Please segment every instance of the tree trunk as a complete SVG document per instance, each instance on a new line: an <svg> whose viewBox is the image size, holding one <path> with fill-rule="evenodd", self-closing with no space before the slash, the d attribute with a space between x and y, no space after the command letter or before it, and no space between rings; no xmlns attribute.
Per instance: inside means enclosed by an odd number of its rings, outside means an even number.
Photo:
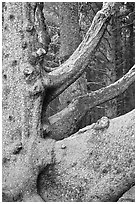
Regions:
<svg viewBox="0 0 137 204"><path fill-rule="evenodd" d="M71 3L67 2L63 2L59 4L60 30L60 36L61 46L59 52L59 58L61 63L62 63L67 60L70 56L76 49L80 43L81 42L80 31L79 23L78 10L78 3L76 2ZM61 110L67 106L72 100L72 99L76 98L76 97L87 93L86 80L84 73L83 76L78 79L59 96L60 105L59 110Z"/></svg>
<svg viewBox="0 0 137 204"><path fill-rule="evenodd" d="M75 132L77 125L80 120L85 114L88 111L96 106L101 104L114 98L125 91L128 87L134 83L135 79L135 67L132 67L129 72L120 79L114 83L109 85L110 86L105 87L90 93L82 96L80 96L73 100L66 108L54 115L48 118L52 127L51 133L51 137L57 140L60 140L64 138L64 137L68 137Z"/></svg>
<svg viewBox="0 0 137 204"><path fill-rule="evenodd" d="M10 2L4 3L3 30L3 160L3 201L8 201L41 202L49 199L43 195L41 198L38 184L40 172L47 168L55 167L57 171L57 176L52 170L55 185L59 190L63 189L62 185L65 184L68 192L77 192L74 187L80 184L85 185L85 197L80 199L92 201L96 200L96 196L100 200L101 185L104 193L102 201L115 200L131 186L134 182L134 151L133 138L134 126L133 113L129 113L126 117L122 117L109 122L108 118L104 118L96 124L93 124L91 132L85 133L85 129L80 131L77 135L58 142L54 139L51 139L52 135L48 135L47 129L45 131L42 116L42 107L47 105L61 93L81 75L85 69L89 58L91 54L98 45L111 15L115 13L115 3L105 3L101 11L97 13L89 30L83 41L80 45L67 61L55 69L48 73L43 63L43 59L48 50L49 38L44 20L43 9L43 3L20 3ZM124 91L134 80L134 66L120 81L121 89L118 88L119 82L89 95L79 97L80 100L75 102L82 106L70 109L74 112L73 116L82 110L81 107L85 109L90 108L90 104L102 102L102 96L104 101L109 99ZM71 166L70 175L71 180L66 181L68 175L66 168ZM78 175L78 180L72 188L75 175ZM52 190L48 184L50 178L46 184L49 191L49 198L51 197L50 189ZM98 164L98 157L100 163L102 160L101 154L106 162ZM87 167L89 170L89 177L85 178L86 174ZM62 200L65 200L66 193L62 192ZM110 176L102 177L110 171ZM115 183L118 179L118 190ZM114 94L109 91L113 88ZM116 196L112 195L115 189ZM65 182L61 184L60 178ZM80 167L82 164L83 175ZM53 196L50 200L54 200L54 191ZM61 121L62 125L67 121ZM81 102L86 100L86 104ZM68 145L66 149L64 143ZM122 167L118 168L122 162ZM64 170L64 175L62 172L62 167ZM67 181L70 186L66 185ZM44 129L46 134L43 134ZM92 191L92 194L87 192Z"/></svg>
<svg viewBox="0 0 137 204"><path fill-rule="evenodd" d="M35 65L35 59L32 53L34 53L43 45L38 41L39 30L37 29L38 15L41 15L40 7L33 3L16 3L12 2L10 3L5 3L4 8L3 37L3 114L3 191L4 199L8 201L28 201L32 199L42 201L41 197L37 193L37 176L43 165L45 163L44 159L45 157L49 164L51 160L51 154L47 155L50 147L43 146L43 144L49 142L42 139L41 116L43 92L43 87L40 76L41 68L39 63ZM51 140L49 144L53 144ZM36 20L34 17L35 14Z"/></svg>
<svg viewBox="0 0 137 204"><path fill-rule="evenodd" d="M106 57L108 61L106 68L106 70L105 85L107 86L113 83L117 80L116 75L115 52L115 40L113 31L114 27L113 22L114 17L113 17L110 22L110 23L107 28L106 33L106 39L105 43L106 47ZM110 118L115 118L117 115L117 99L115 98L105 103L105 115Z"/></svg>
<svg viewBox="0 0 137 204"><path fill-rule="evenodd" d="M129 69L129 67L131 67L135 60L134 55L135 57L134 50L135 52L134 41L134 37L135 33L134 28L134 14L135 16L134 9L134 2L130 3L127 2L126 4L122 3L121 4L117 12L115 19L115 23L116 27L115 31L116 47L116 60L117 78L119 78L123 76ZM122 94L117 98L118 106L117 111L118 109L118 115L120 115L124 114L133 109L134 109L135 105L135 84L132 84L124 94ZM124 11L122 14L120 8L124 9Z"/></svg>
<svg viewBox="0 0 137 204"><path fill-rule="evenodd" d="M135 181L134 168L134 150L135 146L134 141L134 110L125 115L111 120L104 118L96 123L79 130L79 132L61 141L56 142L54 153L55 164L44 169L39 178L40 195L48 202L116 202L123 194L125 192L133 186ZM106 126L101 126L104 120Z"/></svg>

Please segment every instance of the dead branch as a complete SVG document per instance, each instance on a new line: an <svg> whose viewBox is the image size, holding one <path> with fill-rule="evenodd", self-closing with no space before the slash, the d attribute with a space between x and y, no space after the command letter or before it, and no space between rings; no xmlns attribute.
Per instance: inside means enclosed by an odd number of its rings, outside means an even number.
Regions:
<svg viewBox="0 0 137 204"><path fill-rule="evenodd" d="M91 55L95 50L95 49L98 45L103 35L109 21L114 12L115 7L115 3L109 3L111 2L107 3L104 3L102 10L97 13L93 20L92 24L87 33L84 39L77 49L76 50L71 56L68 60L53 71L48 74L49 79L50 78L48 86L51 90L52 87L52 94L50 90L50 95L48 99L46 100L49 102L59 95L61 93L79 77L84 71L89 61L89 59Z"/></svg>
<svg viewBox="0 0 137 204"><path fill-rule="evenodd" d="M82 96L80 96L72 101L66 108L54 115L49 118L49 121L52 127L51 134L53 138L59 140L69 136L73 133L75 132L75 130L77 123L85 114L88 110L109 100L114 98L124 92L135 80L135 66L133 66L123 77L114 83L106 87L104 87L98 90Z"/></svg>

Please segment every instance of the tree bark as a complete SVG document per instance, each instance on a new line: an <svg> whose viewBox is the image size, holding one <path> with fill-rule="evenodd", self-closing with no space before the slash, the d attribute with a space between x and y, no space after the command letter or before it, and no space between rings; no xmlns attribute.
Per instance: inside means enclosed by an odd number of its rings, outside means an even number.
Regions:
<svg viewBox="0 0 137 204"><path fill-rule="evenodd" d="M84 128L77 133L68 138L61 141L56 142L54 152L54 156L55 164L44 169L39 178L39 182L40 193L44 200L48 202L98 202L116 202L122 195L125 192L133 186L135 181L134 168L134 150L135 146L134 141L134 111L132 111L120 117L107 121L107 126L97 128L97 126L103 122L103 118L93 126L93 124L86 129Z"/></svg>
<svg viewBox="0 0 137 204"><path fill-rule="evenodd" d="M106 57L108 61L107 64L106 68L105 85L107 86L113 83L117 80L116 75L116 69L115 52L115 40L113 30L114 26L113 24L114 18L113 16L110 22L110 23L107 28L105 38L106 36L107 42L103 42L106 44ZM106 103L105 104L105 115L110 118L115 118L117 115L117 100L116 98L112 100L111 100Z"/></svg>
<svg viewBox="0 0 137 204"><path fill-rule="evenodd" d="M64 109L56 114L50 117L49 116L49 121L52 127L51 130L51 137L57 140L63 139L65 137L63 136L68 137L76 131L76 128L77 124L85 114L86 112L94 107L114 98L125 91L135 80L135 67L133 67L130 71L119 80L112 84L106 87L82 96L80 96L73 100L69 106Z"/></svg>
<svg viewBox="0 0 137 204"><path fill-rule="evenodd" d="M44 83L50 88L47 90L47 102L48 103L60 94L78 78L84 71L91 55L95 50L99 43L103 35L109 20L115 11L115 3L104 3L102 10L98 12L93 21L91 26L82 42L68 60L57 68L50 72L46 78L45 79L43 78ZM48 97L48 90L49 92L50 93Z"/></svg>
<svg viewBox="0 0 137 204"><path fill-rule="evenodd" d="M3 55L3 108L3 198L4 201L17 201L32 202L43 201L42 197L38 195L37 183L39 179L39 175L47 166L52 167L56 164L57 171L62 173L61 166L63 163L60 147L63 143L47 137L43 137L41 116L42 114L43 100L46 95L47 99L47 104L57 96L80 76L84 70L87 63L87 59L97 46L102 36L108 20L113 14L113 10L115 3L106 3L101 11L97 14L89 31L85 39L74 53L69 60L52 72L48 73L43 69L43 58L46 53L48 48L49 38L44 21L43 8L43 3L27 3L29 2L21 3L10 2L5 3L3 29L4 42ZM117 167L123 160L123 155L126 160L126 166L122 163L124 169L120 168L120 175L119 184L123 186L123 175L127 176L128 185L132 183L132 168L134 158L133 153L133 122L132 114L130 112L125 122L123 119L115 119L115 123L108 122L103 131L110 131L106 143L105 149L103 149L104 145L101 141L105 142L105 134L101 138L102 130L92 130L93 134L91 138L87 133L79 136L81 137L71 137L63 141L70 143L68 154L67 165L63 167L65 172L66 167L74 165L75 161L84 165L83 161L87 162L90 161L89 167L95 176L98 168L98 160L94 159L94 155L100 156L98 150L104 150L104 157L108 161L105 155L114 157L112 164L119 173ZM100 179L99 173L92 183L92 176L87 177L87 190L93 189L93 195L86 194L84 200L93 200L95 193L98 188L96 184ZM86 151L91 156L87 160L84 154ZM106 171L107 163L105 167L101 165L104 175ZM87 97L87 106L91 102L91 98ZM112 170L112 180L117 177ZM83 177L79 177L78 181L83 183ZM123 126L116 127L116 123L120 126L122 120ZM96 134L96 139L93 146L95 132ZM106 180L108 184L111 179L108 178ZM108 194L108 188L103 193ZM67 149L63 145L62 150ZM116 142L119 139L118 147ZM77 151L76 157L73 157ZM111 133L114 137L112 140ZM73 171L74 174L79 172ZM95 96L98 94L95 91ZM68 177L64 174L66 179ZM111 185L113 186L115 190L115 185ZM74 141L73 145L70 144ZM114 130L113 134L111 130ZM114 141L116 146L114 147ZM123 148L121 149L121 143ZM69 193L69 187L67 185ZM94 95L92 99L94 100Z"/></svg>
<svg viewBox="0 0 137 204"><path fill-rule="evenodd" d="M61 62L61 63L67 60L77 48L81 41L80 32L79 22L78 11L78 3L76 2L63 2L59 4L60 26L60 38L61 44L59 52L59 58ZM86 82L85 74L78 79L69 87L61 94L60 93L59 99L60 103L59 110L61 110L67 106L72 100L73 98L77 98L76 97L87 93Z"/></svg>
<svg viewBox="0 0 137 204"><path fill-rule="evenodd" d="M42 15L39 5L35 3L17 3L12 2L8 3L5 3L4 19L3 26L3 37L4 35L3 44L3 77L4 82L3 100L4 104L3 109L3 191L4 199L8 201L28 200L28 198L38 198L41 202L41 198L37 193L37 178L38 174L45 162L51 163L52 155L52 150L54 142L50 139L46 140L42 139L41 116L43 92L44 91L41 79L41 74L42 70L40 64L41 63L35 64L35 60L34 56L36 51L39 49L46 49L46 44L42 44L43 36L39 40L38 38L41 31L41 26L37 24L44 22L39 21L39 15ZM45 38L44 41L46 43Z"/></svg>

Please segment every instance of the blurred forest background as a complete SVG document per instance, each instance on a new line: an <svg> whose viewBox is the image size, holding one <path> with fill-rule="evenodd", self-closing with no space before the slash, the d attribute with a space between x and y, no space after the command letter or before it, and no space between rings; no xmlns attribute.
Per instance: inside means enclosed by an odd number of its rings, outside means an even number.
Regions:
<svg viewBox="0 0 137 204"><path fill-rule="evenodd" d="M120 2L116 14L112 18L108 25L103 37L98 47L93 55L92 55L86 70L82 77L73 84L70 89L50 103L47 113L50 116L61 110L71 102L71 100L79 95L99 89L113 83L124 75L135 64L135 2ZM48 67L55 67L59 65L69 58L69 57L75 50L84 37L90 26L95 15L102 7L102 2L81 2L77 3L45 2L44 5L44 13L46 22L51 40L45 62ZM110 118L113 118L124 114L135 108L135 85L133 84L122 94L116 98L92 109L86 113L86 114L78 125L77 130L96 121L100 118L105 115Z"/></svg>

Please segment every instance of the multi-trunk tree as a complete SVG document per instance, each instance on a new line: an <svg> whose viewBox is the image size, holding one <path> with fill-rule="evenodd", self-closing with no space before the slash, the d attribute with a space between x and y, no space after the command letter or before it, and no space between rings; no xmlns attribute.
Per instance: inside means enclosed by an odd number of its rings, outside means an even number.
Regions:
<svg viewBox="0 0 137 204"><path fill-rule="evenodd" d="M63 63L59 66L55 68L45 66L44 58L46 55L50 41L44 19L43 9L44 3L21 3L11 2L3 4L3 68L2 72L3 76L3 161L3 201L31 201L35 202L40 201L115 201L134 184L134 111L131 112L124 116L110 120L106 116L96 123L92 125L80 130L74 136L69 136L74 133L78 120L82 118L86 111L97 105L114 98L127 89L134 81L134 67L120 79L114 83L106 87L90 93L77 97L65 108L51 117L46 118L46 108L50 102L58 96L82 75L89 61L91 55L99 44L102 37L109 22L115 11L116 3L104 3L102 8L96 15L85 37L81 43L71 56Z"/></svg>

